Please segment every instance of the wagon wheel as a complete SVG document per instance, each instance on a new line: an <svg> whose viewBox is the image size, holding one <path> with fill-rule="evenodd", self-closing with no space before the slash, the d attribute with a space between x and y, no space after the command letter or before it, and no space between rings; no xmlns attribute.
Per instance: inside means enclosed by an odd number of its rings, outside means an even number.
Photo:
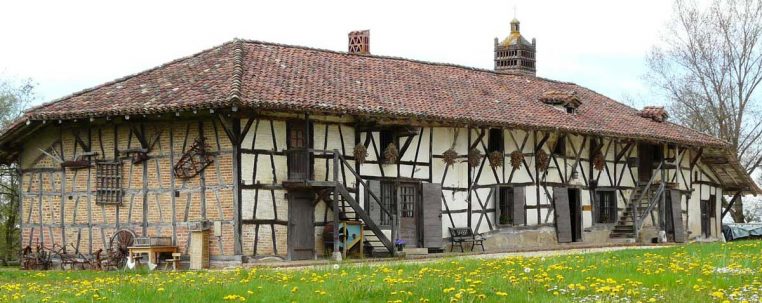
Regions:
<svg viewBox="0 0 762 303"><path fill-rule="evenodd" d="M109 244L109 248L112 253L110 254L117 259L112 261L119 269L123 268L126 262L127 257L129 253L128 247L132 246L134 242L135 234L131 230L123 229L116 232L111 238Z"/></svg>

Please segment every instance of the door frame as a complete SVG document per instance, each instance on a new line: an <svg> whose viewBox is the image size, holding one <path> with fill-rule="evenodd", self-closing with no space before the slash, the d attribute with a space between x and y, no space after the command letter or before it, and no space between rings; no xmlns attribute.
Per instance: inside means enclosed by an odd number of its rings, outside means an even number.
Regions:
<svg viewBox="0 0 762 303"><path fill-rule="evenodd" d="M646 143L638 143L638 182L648 182L654 175L654 168L656 168L654 164L660 162L663 153L661 145L652 144ZM647 178L643 175L644 171L648 173L648 177ZM649 155L646 158L645 155Z"/></svg>
<svg viewBox="0 0 762 303"><path fill-rule="evenodd" d="M569 187L567 188L569 200L569 210L571 218L570 218L572 225L571 224L572 232L572 242L582 242L582 226L583 222L582 218L581 199L581 191L579 188ZM572 207L572 197L574 197L574 207Z"/></svg>

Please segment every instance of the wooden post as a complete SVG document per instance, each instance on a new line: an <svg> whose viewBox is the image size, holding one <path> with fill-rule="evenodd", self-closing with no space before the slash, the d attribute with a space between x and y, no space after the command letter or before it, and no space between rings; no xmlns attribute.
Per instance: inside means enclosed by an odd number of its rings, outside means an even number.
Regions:
<svg viewBox="0 0 762 303"><path fill-rule="evenodd" d="M335 183L334 185L333 198L333 214L334 218L333 231L333 256L336 261L341 261L342 257L341 253L339 249L339 225L340 223L338 211L339 211L339 194L338 190L339 180L338 176L339 160L338 150L333 149L333 179Z"/></svg>
<svg viewBox="0 0 762 303"><path fill-rule="evenodd" d="M242 206L242 191L240 187L241 177L241 158L240 145L242 144L243 138L246 134L241 134L241 127L240 118L233 118L232 132L233 136L231 139L233 154L232 159L233 181L234 192L233 197L234 219L233 223L234 233L234 255L242 255L242 233L241 218L242 214L241 210Z"/></svg>
<svg viewBox="0 0 762 303"><path fill-rule="evenodd" d="M660 194L659 203L659 231L666 231L666 186ZM662 153L660 168L661 178L660 184L665 184L667 176L666 167L666 155L664 150L665 145L661 145Z"/></svg>

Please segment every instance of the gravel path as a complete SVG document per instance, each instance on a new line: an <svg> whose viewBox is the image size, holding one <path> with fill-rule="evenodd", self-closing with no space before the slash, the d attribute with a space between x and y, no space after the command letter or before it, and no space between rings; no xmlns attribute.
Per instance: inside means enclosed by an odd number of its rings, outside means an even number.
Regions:
<svg viewBox="0 0 762 303"><path fill-rule="evenodd" d="M656 249L660 248L669 247L664 245L644 245L640 246L632 245L626 246L616 246L544 250L534 251L512 252L484 253L476 254L435 254L427 256L416 256L410 259L395 259L385 258L358 260L353 259L348 262L344 262L341 266L378 266L404 264L421 264L444 261L450 259L460 260L477 259L495 259L515 256L534 257L545 257L578 254L584 254L626 250ZM322 269L337 266L332 261L326 260L311 260L307 261L286 261L254 263L248 263L246 267L270 267L287 270L302 269Z"/></svg>

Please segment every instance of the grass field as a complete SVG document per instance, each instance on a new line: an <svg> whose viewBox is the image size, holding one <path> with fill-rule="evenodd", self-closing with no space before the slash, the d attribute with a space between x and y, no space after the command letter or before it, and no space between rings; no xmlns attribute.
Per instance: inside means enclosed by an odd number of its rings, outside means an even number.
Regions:
<svg viewBox="0 0 762 303"><path fill-rule="evenodd" d="M225 271L151 272L25 271L14 269L0 270L0 302L222 302L226 301L253 302L541 302L759 302L762 295L762 241L744 241L732 243L697 244L645 250L625 250L612 252L539 258L514 257L485 260L451 258L420 264L389 264L370 266L347 265L317 269L244 269Z"/></svg>

